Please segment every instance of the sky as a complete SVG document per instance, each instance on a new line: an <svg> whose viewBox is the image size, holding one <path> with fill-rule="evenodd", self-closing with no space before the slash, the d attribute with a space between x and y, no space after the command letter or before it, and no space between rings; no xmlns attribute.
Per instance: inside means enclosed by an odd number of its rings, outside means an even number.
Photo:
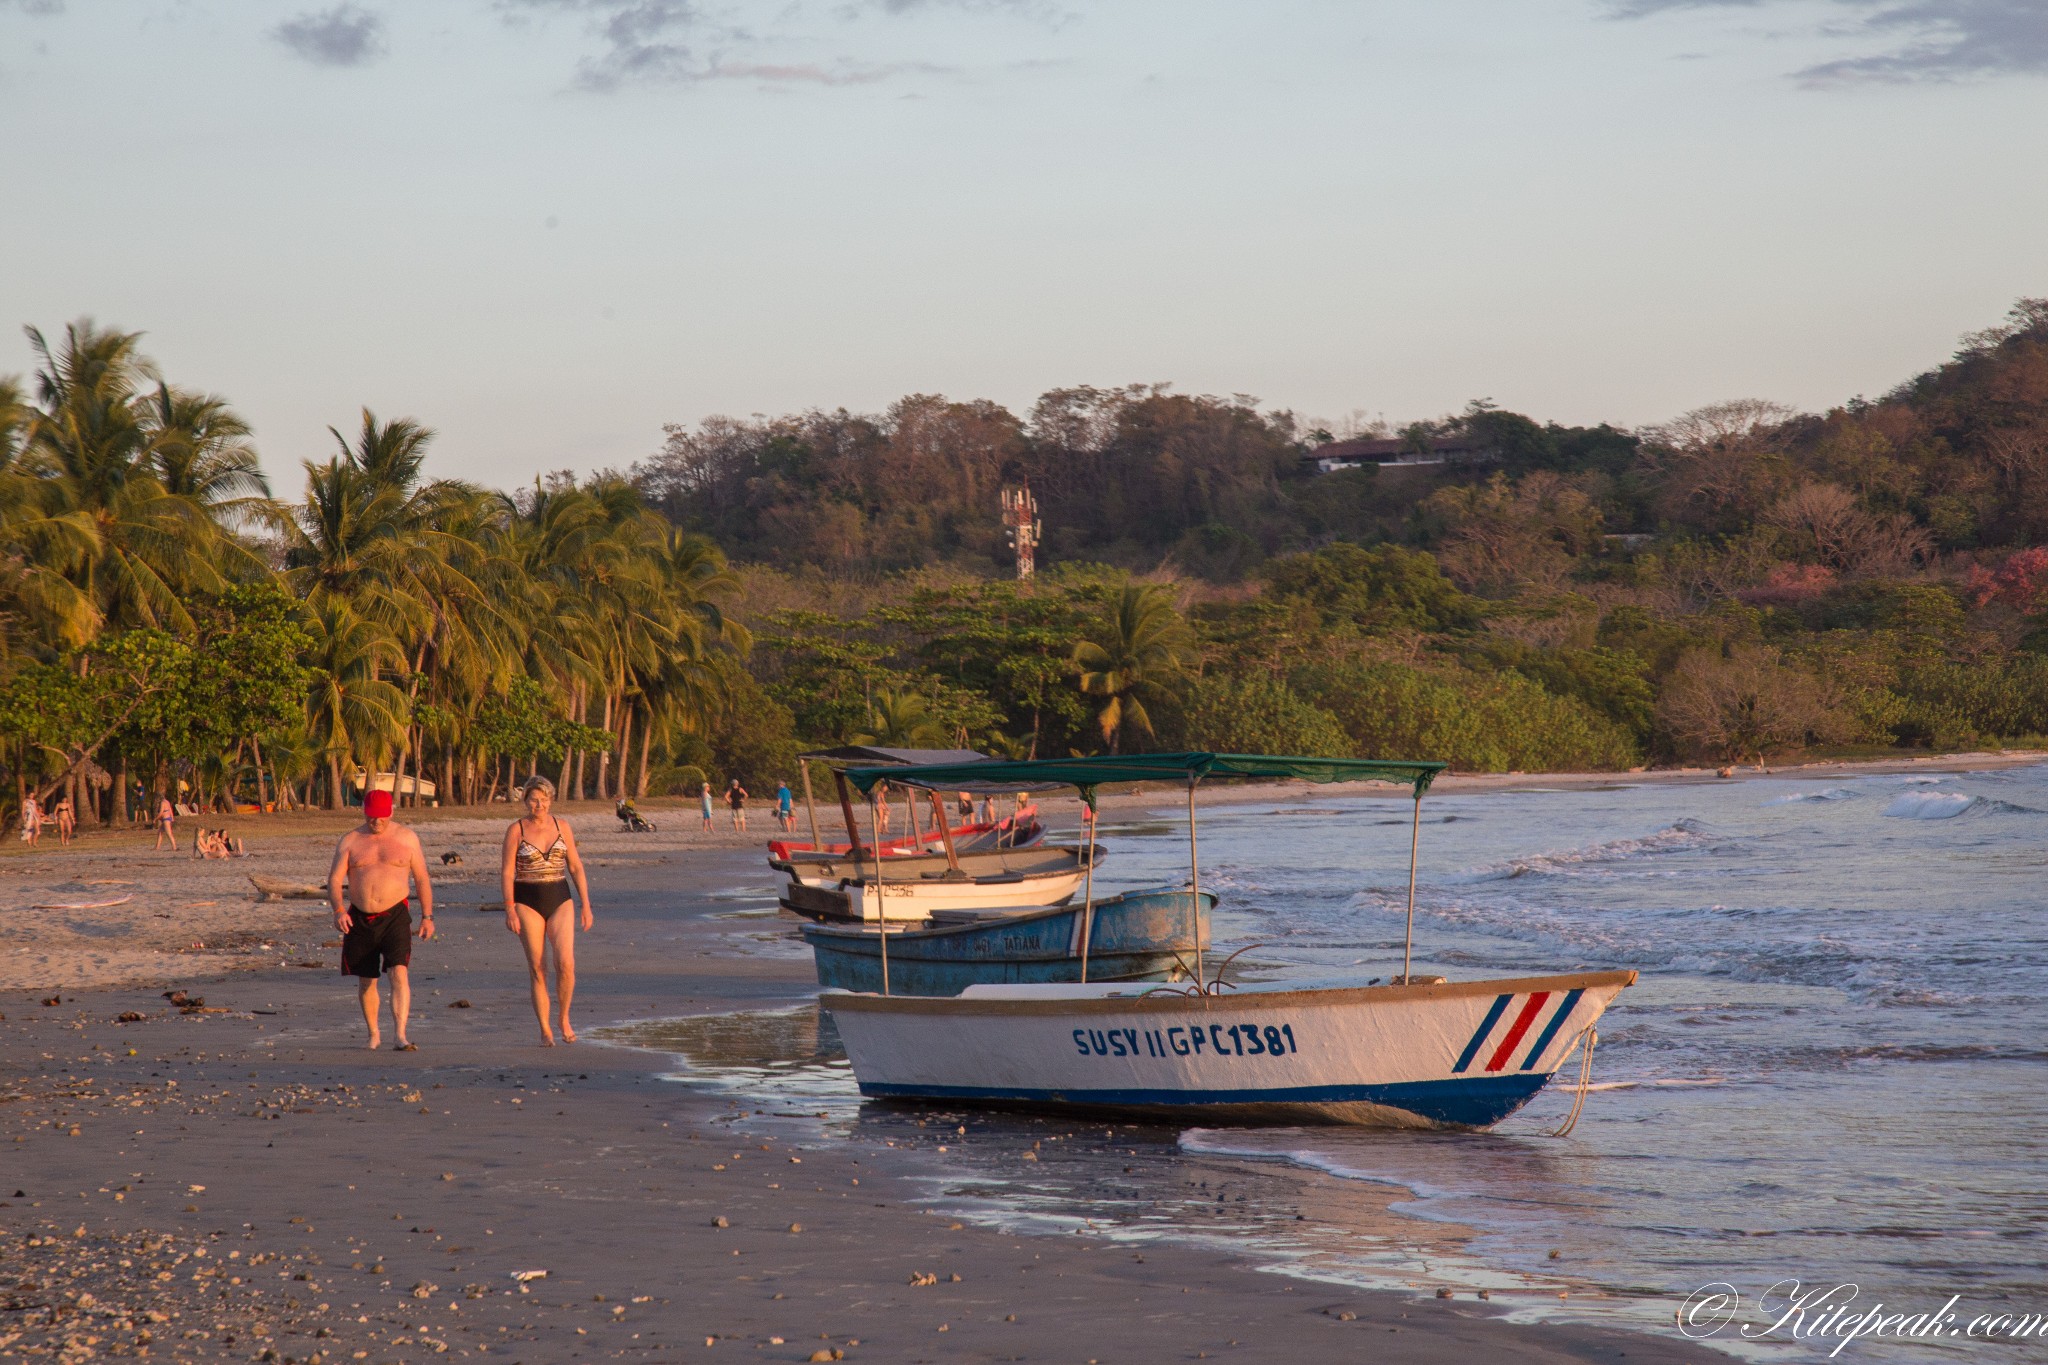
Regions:
<svg viewBox="0 0 2048 1365"><path fill-rule="evenodd" d="M1814 410L1890 389L2048 283L2048 0L448 0L0 0L0 123L11 161L0 230L0 375L35 367L21 324L54 332L78 316L136 331L172 382L225 395L255 426L268 471L286 496L364 405L436 427L434 471L509 486L547 470L622 467L659 449L664 424L820 407L878 411L907 392L999 400L1021 413L1049 387L1170 381L1181 392L1240 394L1326 422L1360 411L1402 423L1486 399L1545 420L1644 425L1717 400L1759 396Z"/></svg>

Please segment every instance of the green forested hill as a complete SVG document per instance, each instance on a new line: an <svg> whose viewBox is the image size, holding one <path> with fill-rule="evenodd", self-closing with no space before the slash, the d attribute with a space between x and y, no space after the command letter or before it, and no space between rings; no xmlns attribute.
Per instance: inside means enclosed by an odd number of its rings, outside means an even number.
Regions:
<svg viewBox="0 0 2048 1365"><path fill-rule="evenodd" d="M863 739L1045 755L1152 746L1430 758L1473 769L1618 768L1665 761L1741 761L1817 748L1959 747L2048 737L2048 301L2022 301L2006 322L1883 397L1806 415L1754 400L1715 404L1647 430L1560 427L1484 404L1392 434L1388 451L1480 450L1477 460L1316 472L1328 436L1243 398L1189 397L1156 387L1054 391L1021 416L993 404L913 395L879 416L819 412L671 429L662 451L631 470L507 493L431 476L429 427L370 414L273 493L248 428L224 399L161 379L132 335L81 322L35 343L41 367L27 382L0 377L0 779L13 801L67 794L92 817L125 815L137 795L176 791L207 801L339 802L379 770L433 782L439 800L489 800L538 768L575 793L611 797L789 777L800 746ZM1047 526L1038 578L1013 582L998 517L1001 489L1028 480Z"/></svg>

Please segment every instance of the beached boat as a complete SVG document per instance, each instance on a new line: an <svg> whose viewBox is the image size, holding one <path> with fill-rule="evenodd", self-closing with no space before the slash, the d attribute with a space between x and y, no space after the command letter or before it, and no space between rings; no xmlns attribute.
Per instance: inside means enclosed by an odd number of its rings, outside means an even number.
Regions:
<svg viewBox="0 0 2048 1365"><path fill-rule="evenodd" d="M1255 984L1218 994L1141 983L971 986L954 999L828 991L819 1002L833 1017L864 1096L1134 1112L1174 1121L1210 1123L1341 1123L1404 1127L1487 1128L1529 1102L1588 1035L1603 1011L1636 974L1624 971L1501 980L1390 986Z"/></svg>
<svg viewBox="0 0 2048 1365"><path fill-rule="evenodd" d="M1582 1058L1578 1103L1583 1103L1597 1020L1636 974L1624 970L1454 982L1412 974L1414 890L1421 796L1444 765L1193 753L989 765L981 771L993 779L1059 781L1079 787L1087 800L1102 783L1177 780L1188 787L1191 885L1199 895L1200 869L1193 816L1195 783L1213 777L1399 782L1413 791L1407 935L1401 973L1383 985L1353 979L1233 984L1208 976L1198 947L1194 978L1183 985L1127 983L974 985L952 998L827 990L819 1002L833 1017L864 1095L950 1104L983 1103L1135 1114L1196 1123L1315 1122L1458 1129L1490 1127L1528 1102L1575 1053ZM958 771L937 765L926 771L893 770L890 781L944 787ZM847 780L864 791L877 775L850 769Z"/></svg>
<svg viewBox="0 0 2048 1365"><path fill-rule="evenodd" d="M896 994L952 996L979 984L1127 980L1185 975L1197 952L1196 933L1207 946L1209 913L1216 898L1204 892L1199 914L1191 916L1192 893L1182 890L1161 889L1127 892L1092 904L1021 911L940 912L929 929L888 931L886 944L879 927L814 924L800 930L813 951L821 987L879 993L886 985Z"/></svg>
<svg viewBox="0 0 2048 1365"><path fill-rule="evenodd" d="M955 850L962 854L1032 847L1046 834L1034 805L1000 820L969 823L950 829ZM853 848L850 843L826 843L821 849L809 842L772 839L768 845L770 867L787 872L791 862L801 857L844 857ZM884 841L879 846L885 855L893 857L915 853L941 853L945 838L936 827Z"/></svg>
<svg viewBox="0 0 2048 1365"><path fill-rule="evenodd" d="M876 860L871 856L818 859L813 855L795 860L780 899L781 906L805 917L822 920L924 922L940 912L1063 905L1082 889L1090 869L1103 855L1099 848L1041 847L976 854L917 855Z"/></svg>

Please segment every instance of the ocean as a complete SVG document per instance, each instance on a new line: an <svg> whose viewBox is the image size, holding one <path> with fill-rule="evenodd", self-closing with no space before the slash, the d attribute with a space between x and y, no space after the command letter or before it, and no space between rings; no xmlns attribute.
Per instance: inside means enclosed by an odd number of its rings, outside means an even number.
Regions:
<svg viewBox="0 0 2048 1365"><path fill-rule="evenodd" d="M2048 765L1977 773L1632 784L1433 795L1423 805L1414 969L1459 978L1629 967L1642 974L1602 1020L1584 1115L1568 1138L1550 1136L1571 1106L1566 1077L1488 1134L1206 1127L1151 1135L1188 1162L1301 1167L1383 1191L1429 1255L1433 1282L1489 1286L1524 1315L1562 1314L1667 1332L1687 1296L1715 1282L1742 1296L1742 1311L1713 1344L1761 1358L1826 1356L1835 1338L1739 1337L1772 1318L1789 1282L1908 1314L1951 1308L1960 1327L1979 1314L2048 1312ZM1406 800L1313 797L1203 808L1199 820L1203 886L1222 894L1214 931L1217 955L1250 945L1238 963L1257 976L1399 972L1409 843ZM1270 1245L1273 1269L1371 1285L1418 1285L1415 1257L1383 1222L1320 1239L1260 1222L1255 1188L1229 1209L1248 1246ZM1023 1186L958 1167L933 1192L995 1219L1090 1218L1086 1161ZM1104 821L1105 891L1181 882L1188 866L1184 819L1165 806L1155 816ZM787 1098L851 1124L861 1110L827 1048L774 1083ZM2047 1333L2028 1344L1863 1340L1843 1353L1867 1361L2045 1353ZM1090 1227L1218 1236L1220 1209L1101 1207Z"/></svg>

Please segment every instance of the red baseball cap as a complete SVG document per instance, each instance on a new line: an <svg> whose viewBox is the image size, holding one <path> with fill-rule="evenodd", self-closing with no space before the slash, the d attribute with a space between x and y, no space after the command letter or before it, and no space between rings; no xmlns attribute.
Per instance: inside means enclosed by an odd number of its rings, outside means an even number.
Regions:
<svg viewBox="0 0 2048 1365"><path fill-rule="evenodd" d="M370 790L365 794L363 806L364 814L367 819L391 818L394 808L394 796L390 790Z"/></svg>

